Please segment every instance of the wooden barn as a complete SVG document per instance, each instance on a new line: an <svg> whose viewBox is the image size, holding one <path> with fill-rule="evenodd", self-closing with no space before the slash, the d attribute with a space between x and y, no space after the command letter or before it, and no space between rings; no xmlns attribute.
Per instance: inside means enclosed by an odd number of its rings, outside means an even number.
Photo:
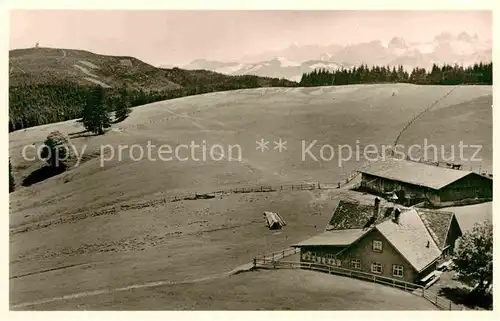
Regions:
<svg viewBox="0 0 500 321"><path fill-rule="evenodd" d="M325 232L293 245L300 249L301 261L320 263L401 280L413 283L424 283L431 279L440 264L449 260L455 246L455 242L463 234L453 212L388 206L381 206L377 201L372 204L362 204L350 201L341 200L334 212Z"/></svg>
<svg viewBox="0 0 500 321"><path fill-rule="evenodd" d="M395 194L399 200L399 203L407 205L413 205L420 202L427 201L436 206L450 206L465 200L479 199L490 200L492 197L492 187L493 183L491 178L469 171L452 169L405 160L388 159L375 162L363 169L358 171L362 174L361 181L361 187L379 194Z"/></svg>

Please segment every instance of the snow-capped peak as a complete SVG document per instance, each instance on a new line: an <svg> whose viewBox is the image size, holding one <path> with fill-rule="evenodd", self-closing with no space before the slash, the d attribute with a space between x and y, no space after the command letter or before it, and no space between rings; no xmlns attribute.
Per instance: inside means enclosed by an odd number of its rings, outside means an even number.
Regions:
<svg viewBox="0 0 500 321"><path fill-rule="evenodd" d="M300 63L292 61L289 60L283 57L276 57L273 59L279 61L281 66L284 67L296 66L300 66Z"/></svg>
<svg viewBox="0 0 500 321"><path fill-rule="evenodd" d="M332 56L330 53L322 53L320 56L320 60L323 61L330 61L330 60Z"/></svg>
<svg viewBox="0 0 500 321"><path fill-rule="evenodd" d="M451 33L447 32L442 32L442 33L436 36L435 35L434 41L437 42L445 42L453 40L453 35Z"/></svg>
<svg viewBox="0 0 500 321"><path fill-rule="evenodd" d="M474 37L470 35L466 32L462 32L457 36L457 40L463 41L466 42L474 42L477 38L477 34L475 35L476 37Z"/></svg>
<svg viewBox="0 0 500 321"><path fill-rule="evenodd" d="M400 37L395 37L391 39L392 40L388 43L388 47L392 49L407 49L408 47L404 39Z"/></svg>

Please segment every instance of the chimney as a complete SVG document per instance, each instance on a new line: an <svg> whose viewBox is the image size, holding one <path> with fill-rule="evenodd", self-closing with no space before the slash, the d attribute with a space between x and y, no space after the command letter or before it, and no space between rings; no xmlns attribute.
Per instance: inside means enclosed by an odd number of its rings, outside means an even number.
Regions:
<svg viewBox="0 0 500 321"><path fill-rule="evenodd" d="M427 241L427 243L426 247L429 248L430 246L430 241Z"/></svg>
<svg viewBox="0 0 500 321"><path fill-rule="evenodd" d="M401 213L399 209L395 209L394 216L394 222L397 224L399 224L399 218Z"/></svg>
<svg viewBox="0 0 500 321"><path fill-rule="evenodd" d="M374 201L374 204L373 217L378 217L379 209L380 200L377 196Z"/></svg>

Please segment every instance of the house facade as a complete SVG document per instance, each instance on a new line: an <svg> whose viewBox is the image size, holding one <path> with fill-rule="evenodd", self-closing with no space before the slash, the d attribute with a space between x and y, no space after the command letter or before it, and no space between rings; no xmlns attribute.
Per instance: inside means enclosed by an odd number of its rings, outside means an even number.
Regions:
<svg viewBox="0 0 500 321"><path fill-rule="evenodd" d="M360 204L348 201L340 201L325 232L293 246L300 248L301 261L308 262L320 263L413 283L417 283L435 270L440 263L449 258L453 251L456 239L463 234L453 213L436 211L389 207L383 206ZM367 227L365 221L374 222Z"/></svg>
<svg viewBox="0 0 500 321"><path fill-rule="evenodd" d="M350 269L357 269L367 273L372 273L387 277L392 277L401 278L409 282L415 280L417 272L412 267L401 255L398 251L377 229L373 229L357 242L348 248L345 252L341 254L341 259L343 263L343 267Z"/></svg>
<svg viewBox="0 0 500 321"><path fill-rule="evenodd" d="M480 198L481 199L492 199L492 187L493 181L487 177L474 173L472 173L440 189L438 194L440 203L443 204L468 199Z"/></svg>

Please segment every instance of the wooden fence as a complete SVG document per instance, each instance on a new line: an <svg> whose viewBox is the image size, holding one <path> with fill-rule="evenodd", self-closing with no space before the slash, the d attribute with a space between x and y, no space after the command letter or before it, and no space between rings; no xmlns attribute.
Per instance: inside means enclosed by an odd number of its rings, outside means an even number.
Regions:
<svg viewBox="0 0 500 321"><path fill-rule="evenodd" d="M272 185L262 185L242 187L230 188L224 190L220 190L211 192L202 193L198 192L182 194L178 194L174 196L169 197L165 197L165 201L175 201L186 200L201 199L203 198L208 199L216 197L222 195L232 194L249 193L263 193L268 192L291 191L316 190L317 189L333 189L335 184L315 183L305 183L303 184L294 184Z"/></svg>
<svg viewBox="0 0 500 321"><path fill-rule="evenodd" d="M337 185L326 183L304 183L300 184L268 185L261 185L244 187L232 188L210 192L195 192L172 195L165 195L144 201L135 201L124 203L111 205L98 209L75 213L71 213L59 218L55 219L40 221L23 225L9 230L11 235L41 229L53 225L62 224L91 217L106 215L114 215L121 211L134 210L156 206L161 206L171 202L190 200L212 199L218 196L242 193L258 193L288 191L297 191L323 189L333 189Z"/></svg>
<svg viewBox="0 0 500 321"><path fill-rule="evenodd" d="M300 253L300 248L287 248L280 251L278 251L270 253L255 257L254 260L254 267L257 267L256 264L263 261L272 261L279 260L286 257L299 253Z"/></svg>
<svg viewBox="0 0 500 321"><path fill-rule="evenodd" d="M325 264L309 262L293 261L281 260L286 257L300 252L300 249L286 249L281 251L275 252L253 258L253 264L254 268L277 269L305 269L323 272L325 273L345 276L390 286L423 297L438 307L443 310L461 310L461 308L453 303L449 300L441 297L432 291L426 290L423 286L404 281L376 275L364 272L342 268L336 266Z"/></svg>

